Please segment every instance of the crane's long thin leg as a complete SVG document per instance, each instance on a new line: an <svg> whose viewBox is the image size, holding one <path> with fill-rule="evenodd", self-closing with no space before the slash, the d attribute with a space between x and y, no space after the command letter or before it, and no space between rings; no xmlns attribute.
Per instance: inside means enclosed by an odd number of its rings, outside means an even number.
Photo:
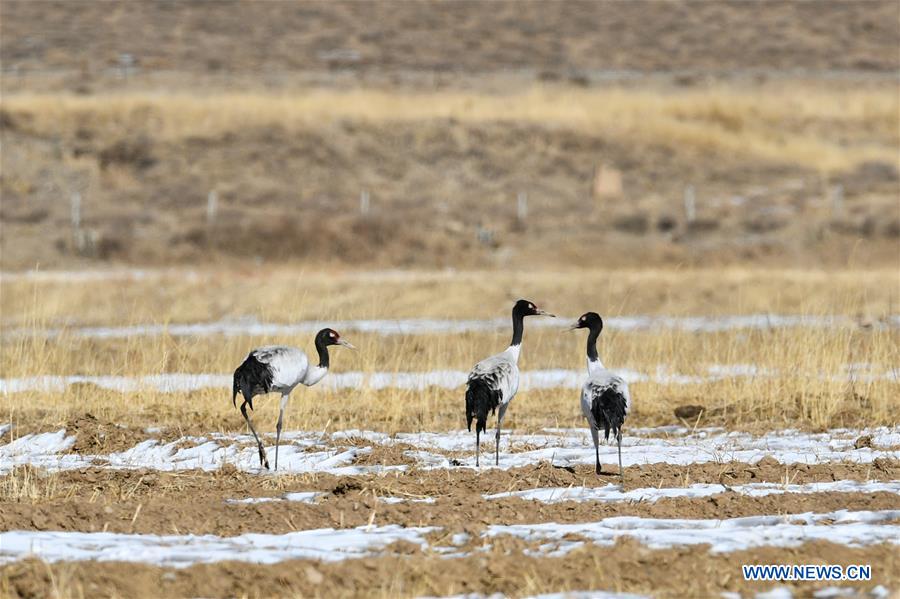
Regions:
<svg viewBox="0 0 900 599"><path fill-rule="evenodd" d="M499 466L499 444L501 432L502 421L504 417L506 409L509 404L508 403L500 406L498 417L498 422L495 441L495 465Z"/></svg>
<svg viewBox="0 0 900 599"><path fill-rule="evenodd" d="M498 426L495 438L495 465L499 466L499 449L500 433L501 423L502 422L498 421Z"/></svg>
<svg viewBox="0 0 900 599"><path fill-rule="evenodd" d="M276 425L276 443L275 466L276 471L278 467L278 461L280 437L282 429L283 417L285 409L288 403L289 398L289 394L283 394L281 400L279 416Z"/></svg>
<svg viewBox="0 0 900 599"><path fill-rule="evenodd" d="M476 467L480 467L480 430L476 424Z"/></svg>
<svg viewBox="0 0 900 599"><path fill-rule="evenodd" d="M618 456L620 471L620 481L624 484L624 473L622 464L621 447L621 441L622 437L621 433L621 429L619 429L616 436L617 438L618 452Z"/></svg>
<svg viewBox="0 0 900 599"><path fill-rule="evenodd" d="M601 474L601 467L599 459L599 430L595 426L591 426L591 433L595 450L595 464L596 474L599 475Z"/></svg>
<svg viewBox="0 0 900 599"><path fill-rule="evenodd" d="M269 462L268 464L266 453L254 427L246 408L248 402L245 400L241 407L241 412L247 423L257 442L261 466L263 466L267 469L269 469Z"/></svg>

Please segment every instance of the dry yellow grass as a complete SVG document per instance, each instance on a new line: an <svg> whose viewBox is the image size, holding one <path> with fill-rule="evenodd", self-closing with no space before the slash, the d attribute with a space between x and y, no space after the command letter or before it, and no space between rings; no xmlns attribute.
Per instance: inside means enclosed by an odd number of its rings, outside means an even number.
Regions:
<svg viewBox="0 0 900 599"><path fill-rule="evenodd" d="M898 361L895 330L865 330L851 324L835 329L796 328L765 330L738 330L710 333L699 333L668 329L641 331L618 331L608 323L599 344L610 365L654 374L659 367L687 375L706 376L709 365L750 364L769 370L781 370L786 363L794 376L841 373L845 364L867 363L886 370ZM25 377L46 374L139 376L173 372L196 373L231 373L251 347L284 342L305 348L313 355L312 333L297 335L251 335L180 337L165 335L116 339L86 339L64 334L54 339L23 337L6 341L0 364L5 377ZM356 353L338 348L333 351L334 372L412 372L438 370L468 370L476 360L501 350L508 344L509 331L384 336L353 331L343 333L360 349ZM584 336L565 330L570 321L561 319L550 328L526 327L526 340L520 362L522 369L583 368Z"/></svg>
<svg viewBox="0 0 900 599"><path fill-rule="evenodd" d="M193 281L182 277L88 284L13 280L4 282L4 319L36 330L82 316L92 323L169 322L260 314L265 321L288 322L298 319L389 318L403 316L506 318L510 297L524 294L569 317L591 308L606 314L632 313L635 304L652 313L691 314L763 311L767 306L786 313L867 315L876 318L892 313L893 289L885 283L890 272L772 273L745 271L586 273L547 273L492 275L424 273L306 275L301 286L296 274L288 270L271 272L258 293L247 294L241 273L200 273ZM743 428L896 424L900 418L896 379L846 379L846 365L865 363L876 373L883 373L900 363L900 336L896 329L864 328L847 319L845 326L826 329L807 328L696 333L667 329L625 332L609 326L601 339L600 351L609 367L626 368L653 375L661 368L684 375L706 376L710 366L750 364L770 373L766 376L729 378L689 384L650 380L632 385L636 406L631 425L672 423L674 406L696 402L709 409L704 420ZM231 372L251 347L270 342L295 344L310 349L311 335L280 337L172 337L168 335L105 340L79 338L66 331L51 341L40 335L11 335L6 325L0 362L3 378L47 374L130 375ZM29 427L55 427L87 411L105 420L138 426L160 425L185 431L240 430L241 420L231 406L227 389L167 394L145 391L126 395L81 384L62 393L23 392L7 396L3 418ZM306 429L373 428L392 431L462 427L462 391L434 388L423 391L363 388L332 391L323 388L299 389L291 403L290 426ZM468 369L477 360L505 347L509 331L403 336L346 333L361 352L335 351L334 371L390 372ZM574 389L522 391L509 415L511 426L525 429L582 424ZM521 366L525 370L553 368L583 369L583 335L563 332L560 328L528 328ZM274 419L275 401L259 401L258 417L264 424Z"/></svg>
<svg viewBox="0 0 900 599"><path fill-rule="evenodd" d="M897 161L899 100L895 86L835 87L819 84L794 83L751 87L721 85L702 89L633 89L622 87L589 90L548 86L508 94L444 91L430 93L394 92L366 89L348 91L314 90L277 94L262 92L221 94L206 96L184 93L106 93L88 96L69 94L13 94L4 98L4 109L25 116L25 126L42 134L71 133L83 126L112 134L149 132L160 139L178 139L190 136L217 136L239 128L274 126L296 129L325 121L353 120L379 122L454 119L465 122L514 121L554 127L567 127L676 148L680 151L725 152L781 162L788 162L825 171L846 169L866 160Z"/></svg>
<svg viewBox="0 0 900 599"><path fill-rule="evenodd" d="M486 318L507 317L511 303L520 296L532 299L560 316L575 317L591 308L607 316L630 314L691 315L704 316L769 313L778 314L843 314L866 321L900 312L900 276L895 268L841 270L724 268L706 269L648 269L493 271L398 271L390 272L324 271L287 267L261 267L253 265L245 269L137 271L142 277L107 280L66 280L52 277L31 279L0 276L0 310L4 334L17 327L45 328L54 327L200 322L251 317L263 322L288 323L300 320L328 321L373 318Z"/></svg>
<svg viewBox="0 0 900 599"><path fill-rule="evenodd" d="M858 385L827 383L784 376L770 379L748 379L679 386L639 383L631 385L636 407L628 422L628 427L676 424L691 426L721 425L731 429L758 432L788 428L815 430L844 427L895 426L900 419L896 403L897 383L882 381ZM89 413L106 422L115 422L132 428L161 427L174 435L206 434L212 431L239 432L247 429L238 411L232 408L228 390L210 389L187 393L162 394L149 391L123 394L81 385L62 393L25 392L7 396L3 419L17 426L18 434L62 428L75 417ZM323 389L295 391L285 419L287 430L323 431L353 429L376 430L390 433L426 430L439 431L465 428L463 390L429 389L423 391L351 389L334 392ZM521 391L507 415L504 427L522 432L535 432L547 427L584 427L576 389ZM277 397L256 400L254 417L260 433L273 433L278 410ZM699 418L684 422L673 416L674 408L686 404L703 406L707 411Z"/></svg>
<svg viewBox="0 0 900 599"><path fill-rule="evenodd" d="M60 483L59 476L30 466L22 466L15 469L0 478L0 501L25 502L36 502L44 500L65 498L71 492L71 488L66 487Z"/></svg>

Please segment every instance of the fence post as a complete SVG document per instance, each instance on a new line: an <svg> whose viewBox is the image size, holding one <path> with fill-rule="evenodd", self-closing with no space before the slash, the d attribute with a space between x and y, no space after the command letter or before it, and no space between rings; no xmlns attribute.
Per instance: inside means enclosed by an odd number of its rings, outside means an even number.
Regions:
<svg viewBox="0 0 900 599"><path fill-rule="evenodd" d="M118 56L120 78L127 80L131 75L133 66L135 65L135 59L133 55L127 53L123 53Z"/></svg>
<svg viewBox="0 0 900 599"><path fill-rule="evenodd" d="M210 225L214 224L217 214L217 210L218 198L217 191L214 189L208 192L206 214L207 224Z"/></svg>
<svg viewBox="0 0 900 599"><path fill-rule="evenodd" d="M517 196L517 219L521 225L524 225L527 219L528 213L527 198L527 194L524 192L519 192Z"/></svg>
<svg viewBox="0 0 900 599"><path fill-rule="evenodd" d="M370 212L370 193L366 190L362 190L360 194L360 214L364 216L368 216Z"/></svg>
<svg viewBox="0 0 900 599"><path fill-rule="evenodd" d="M71 196L70 200L71 208L71 222L73 229L77 235L78 230L80 229L81 219L81 194L78 192L74 192Z"/></svg>
<svg viewBox="0 0 900 599"><path fill-rule="evenodd" d="M684 205L685 215L687 222L693 222L696 217L696 202L694 186L692 185L685 186L684 195Z"/></svg>
<svg viewBox="0 0 900 599"><path fill-rule="evenodd" d="M832 216L837 216L841 214L843 209L844 190L843 185L837 184L831 188L831 198Z"/></svg>
<svg viewBox="0 0 900 599"><path fill-rule="evenodd" d="M72 233L76 251L80 254L84 254L88 248L88 237L81 227L82 219L81 211L82 199L80 192L73 192L70 197L70 217L72 228Z"/></svg>

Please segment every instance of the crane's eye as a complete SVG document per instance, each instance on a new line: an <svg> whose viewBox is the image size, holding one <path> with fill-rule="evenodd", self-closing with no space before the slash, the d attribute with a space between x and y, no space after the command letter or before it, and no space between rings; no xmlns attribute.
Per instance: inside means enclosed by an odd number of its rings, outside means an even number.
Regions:
<svg viewBox="0 0 900 599"><path fill-rule="evenodd" d="M333 332L329 333L330 337L335 338L336 336L337 335Z"/></svg>
<svg viewBox="0 0 900 599"><path fill-rule="evenodd" d="M533 304L529 304L529 308L533 309L535 306Z"/></svg>

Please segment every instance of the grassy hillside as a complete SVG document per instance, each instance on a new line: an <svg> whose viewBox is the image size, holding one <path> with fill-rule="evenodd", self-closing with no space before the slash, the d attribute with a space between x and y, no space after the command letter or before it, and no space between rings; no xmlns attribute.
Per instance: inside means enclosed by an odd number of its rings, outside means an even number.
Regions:
<svg viewBox="0 0 900 599"><path fill-rule="evenodd" d="M897 82L898 7L892 2L769 2L763 10L745 3L465 3L268 3L265 11L245 2L38 3L9 1L2 4L2 191L0 248L5 269L74 267L109 263L146 265L259 261L373 267L532 267L763 264L781 266L895 265L900 244L899 101Z"/></svg>
<svg viewBox="0 0 900 599"><path fill-rule="evenodd" d="M581 265L601 260L604 265L699 264L760 261L774 265L888 263L896 258L900 221L897 193L898 101L893 91L877 86L850 89L833 85L796 83L751 87L727 85L690 89L661 87L585 89L543 86L518 93L343 91L190 95L186 93L12 94L4 101L3 254L7 268L88 263L97 260L150 264L246 259L387 266ZM71 196L78 192L82 200L80 232L71 226ZM207 214L209 193L217 194L214 218ZM369 212L361 212L361 194L369 195ZM520 219L518 204L520 193L528 197Z"/></svg>
<svg viewBox="0 0 900 599"><path fill-rule="evenodd" d="M892 1L767 2L764 7L742 2L675 3L660 1L624 2L416 2L381 3L339 2L272 2L262 9L254 2L169 2L163 1L82 3L9 0L2 4L3 34L0 46L6 68L25 70L72 70L102 77L101 70L118 65L120 54L132 54L139 69L200 73L249 73L262 80L267 72L276 86L284 72L344 71L360 76L424 72L451 76L514 70L547 78L588 80L621 71L681 71L721 73L744 71L839 71L894 72L900 64L896 49L899 7Z"/></svg>

